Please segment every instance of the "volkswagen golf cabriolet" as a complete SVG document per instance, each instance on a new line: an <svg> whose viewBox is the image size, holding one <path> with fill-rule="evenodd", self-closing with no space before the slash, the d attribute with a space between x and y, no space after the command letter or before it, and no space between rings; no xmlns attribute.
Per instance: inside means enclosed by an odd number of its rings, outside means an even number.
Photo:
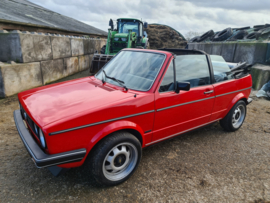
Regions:
<svg viewBox="0 0 270 203"><path fill-rule="evenodd" d="M187 132L218 121L226 131L235 131L239 129L245 120L246 112L246 105L250 103L249 95L251 91L252 81L250 74L250 65L245 63L237 64L226 63L222 57L209 55L202 51L196 50L174 49L153 50L131 49L124 49L109 61L96 75L28 90L18 94L20 109L14 111L14 118L20 136L27 150L38 168L47 167L56 176L70 168L86 164L92 178L97 184L110 186L120 184L126 180L134 173L140 162L143 148Z"/></svg>

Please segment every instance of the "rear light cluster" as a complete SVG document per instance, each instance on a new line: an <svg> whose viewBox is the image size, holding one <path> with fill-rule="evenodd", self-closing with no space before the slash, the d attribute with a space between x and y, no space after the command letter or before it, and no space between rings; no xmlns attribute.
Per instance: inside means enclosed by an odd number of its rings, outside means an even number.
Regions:
<svg viewBox="0 0 270 203"><path fill-rule="evenodd" d="M21 114L24 119L28 124L31 129L39 139L43 148L46 148L46 145L45 138L42 131L32 120L27 114L20 104L20 110Z"/></svg>

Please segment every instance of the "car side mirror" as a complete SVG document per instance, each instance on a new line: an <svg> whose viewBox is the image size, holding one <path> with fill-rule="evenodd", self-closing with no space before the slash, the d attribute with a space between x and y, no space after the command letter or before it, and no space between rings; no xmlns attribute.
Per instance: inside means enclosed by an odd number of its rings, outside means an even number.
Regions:
<svg viewBox="0 0 270 203"><path fill-rule="evenodd" d="M190 89L190 83L188 82L177 82L176 88L175 92L178 93L181 91L179 90L189 91Z"/></svg>
<svg viewBox="0 0 270 203"><path fill-rule="evenodd" d="M146 22L144 22L144 28L148 28L148 23Z"/></svg>

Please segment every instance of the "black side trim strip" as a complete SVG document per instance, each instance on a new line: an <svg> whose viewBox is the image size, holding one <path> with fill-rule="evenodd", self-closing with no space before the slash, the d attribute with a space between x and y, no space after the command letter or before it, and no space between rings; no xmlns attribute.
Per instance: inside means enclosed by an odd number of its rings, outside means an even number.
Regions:
<svg viewBox="0 0 270 203"><path fill-rule="evenodd" d="M86 154L86 149L84 148L76 150L51 155L45 154L39 146L35 141L25 126L21 115L20 110L15 110L13 114L14 116L15 125L16 125L18 132L27 150L33 159L33 160L38 168L40 168L67 163L81 161L84 157Z"/></svg>
<svg viewBox="0 0 270 203"><path fill-rule="evenodd" d="M152 131L150 130L148 130L143 133L148 133Z"/></svg>
<svg viewBox="0 0 270 203"><path fill-rule="evenodd" d="M157 112L160 111L168 109L173 108L180 106L189 104L198 102L206 100L216 98L214 96L212 97L210 97L203 99L193 101L180 104L166 107L164 108L157 109Z"/></svg>
<svg viewBox="0 0 270 203"><path fill-rule="evenodd" d="M247 88L235 91L231 92L218 95L215 96L218 97L230 94L242 91L247 90L252 88L253 87L248 87L250 88Z"/></svg>
<svg viewBox="0 0 270 203"><path fill-rule="evenodd" d="M217 97L223 96L234 93L239 92L250 89L253 87L248 87L250 88L247 88L231 92L223 94L218 95L211 97L210 97L203 99L193 101L180 104L166 107L155 110L158 111L156 112L168 109L173 108L180 106L189 104L198 102L210 99Z"/></svg>
<svg viewBox="0 0 270 203"><path fill-rule="evenodd" d="M154 110L150 110L152 111L148 111L140 113L130 115L116 118L103 121L98 122L85 125L81 126L68 129L54 132L48 134L50 135L54 135L62 133L71 131L80 129L93 126L96 125L102 124L105 123L114 121L123 119L132 117L141 115L151 113L156 111Z"/></svg>
<svg viewBox="0 0 270 203"><path fill-rule="evenodd" d="M182 134L186 132L191 131L198 128L205 126L211 123L213 123L219 120L221 120L221 118L219 119L215 119L217 120L211 121L209 122L195 127L179 132L166 137L162 138L146 144L146 146L159 142L163 140L170 139L168 138L174 137L178 135Z"/></svg>

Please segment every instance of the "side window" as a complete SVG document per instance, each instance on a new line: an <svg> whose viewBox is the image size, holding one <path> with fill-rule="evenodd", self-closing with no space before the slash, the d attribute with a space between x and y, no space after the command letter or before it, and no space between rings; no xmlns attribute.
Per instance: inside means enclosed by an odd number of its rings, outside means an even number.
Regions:
<svg viewBox="0 0 270 203"><path fill-rule="evenodd" d="M173 91L175 90L174 85L174 73L173 66L173 62L172 60L165 74L159 89L159 92L164 92Z"/></svg>
<svg viewBox="0 0 270 203"><path fill-rule="evenodd" d="M210 56L211 60L214 74L214 77L216 82L220 82L232 79L234 79L234 76L233 76L230 68L228 64L224 59L222 56L216 55L212 55Z"/></svg>
<svg viewBox="0 0 270 203"><path fill-rule="evenodd" d="M176 75L176 81L181 82L190 82L190 88L194 87L206 85L210 84L210 75L208 63L205 55L180 55L175 57Z"/></svg>

